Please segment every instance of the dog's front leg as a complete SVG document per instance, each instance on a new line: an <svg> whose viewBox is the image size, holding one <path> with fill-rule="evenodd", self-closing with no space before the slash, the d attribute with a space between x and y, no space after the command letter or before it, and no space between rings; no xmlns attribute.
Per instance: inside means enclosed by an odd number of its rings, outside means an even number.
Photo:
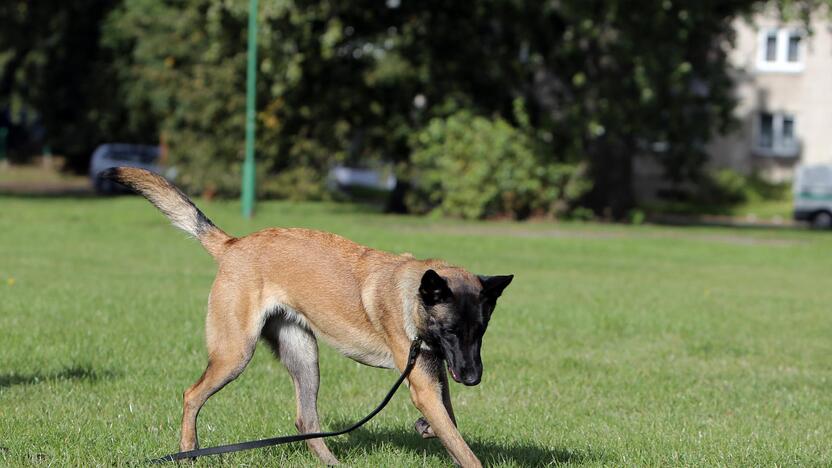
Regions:
<svg viewBox="0 0 832 468"><path fill-rule="evenodd" d="M445 368L443 359L429 352L423 351L422 354L426 360L425 367L431 368L440 385L443 404L454 425L457 424L453 410L449 386L448 376ZM417 432L421 437L427 439L437 437L430 425L424 417L420 417L415 423L415 428ZM430 366L426 363L430 361Z"/></svg>
<svg viewBox="0 0 832 468"><path fill-rule="evenodd" d="M443 402L441 384L432 364L421 358L408 377L412 401L416 407L423 414L433 431L457 463L464 467L482 467L481 463L469 447L460 434ZM396 362L402 370L405 366L407 358L407 348L406 347L402 357L397 356Z"/></svg>

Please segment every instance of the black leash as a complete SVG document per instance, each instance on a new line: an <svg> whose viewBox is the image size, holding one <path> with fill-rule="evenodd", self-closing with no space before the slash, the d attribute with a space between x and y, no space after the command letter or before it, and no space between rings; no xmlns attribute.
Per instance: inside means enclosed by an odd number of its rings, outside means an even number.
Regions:
<svg viewBox="0 0 832 468"><path fill-rule="evenodd" d="M407 364L403 372L378 407L361 420L349 427L338 431L301 434L259 440L212 447L170 454L160 458L148 460L151 464L156 464L186 459L191 459L202 456L221 454L284 444L311 439L338 436L352 431L360 427L370 420L386 406L415 365L421 346L421 339L416 338L411 345Z"/></svg>

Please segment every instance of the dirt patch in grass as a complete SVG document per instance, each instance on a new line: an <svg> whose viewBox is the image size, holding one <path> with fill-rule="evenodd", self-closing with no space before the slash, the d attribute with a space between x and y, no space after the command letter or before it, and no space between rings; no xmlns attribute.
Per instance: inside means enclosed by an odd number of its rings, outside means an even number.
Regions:
<svg viewBox="0 0 832 468"><path fill-rule="evenodd" d="M65 174L53 168L47 168L39 166L6 166L0 168L0 194L15 195L56 196L69 196L90 195L94 193L88 177L81 175Z"/></svg>

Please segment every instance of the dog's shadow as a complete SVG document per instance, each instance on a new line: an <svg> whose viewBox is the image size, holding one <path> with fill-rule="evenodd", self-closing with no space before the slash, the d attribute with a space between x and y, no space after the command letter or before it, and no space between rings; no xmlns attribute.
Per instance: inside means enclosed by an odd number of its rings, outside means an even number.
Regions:
<svg viewBox="0 0 832 468"><path fill-rule="evenodd" d="M108 380L118 377L117 373L109 370L101 370L86 366L75 365L66 367L57 371L47 372L41 372L22 374L12 373L0 374L0 389L15 386L26 386L35 385L46 382L75 381L89 382L93 383L104 380Z"/></svg>
<svg viewBox="0 0 832 468"><path fill-rule="evenodd" d="M486 466L502 463L509 463L528 467L566 464L575 465L598 461L602 458L597 454L588 453L565 448L545 447L521 441L509 444L466 437L466 441L474 452ZM353 450L372 451L380 449L385 445L392 445L421 456L426 455L431 456L448 457L447 452L438 439L422 439L413 428L401 429L363 427L351 432L347 438L336 438L327 442L335 453ZM345 421L336 421L331 423L332 427L345 427L352 423Z"/></svg>

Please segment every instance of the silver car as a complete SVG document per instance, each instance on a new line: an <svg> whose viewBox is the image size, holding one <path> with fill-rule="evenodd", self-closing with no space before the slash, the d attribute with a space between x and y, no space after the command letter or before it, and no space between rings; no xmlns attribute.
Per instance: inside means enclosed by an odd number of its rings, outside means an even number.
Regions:
<svg viewBox="0 0 832 468"><path fill-rule="evenodd" d="M142 168L160 174L162 170L159 164L160 150L159 146L115 143L99 145L92 154L89 173L96 192L100 194L111 194L126 191L123 187L109 180L103 180L97 177L103 171L109 168L123 166Z"/></svg>
<svg viewBox="0 0 832 468"><path fill-rule="evenodd" d="M807 221L814 227L820 229L827 229L832 228L832 165L812 165L798 167L793 187L794 201L794 219L800 221Z"/></svg>

